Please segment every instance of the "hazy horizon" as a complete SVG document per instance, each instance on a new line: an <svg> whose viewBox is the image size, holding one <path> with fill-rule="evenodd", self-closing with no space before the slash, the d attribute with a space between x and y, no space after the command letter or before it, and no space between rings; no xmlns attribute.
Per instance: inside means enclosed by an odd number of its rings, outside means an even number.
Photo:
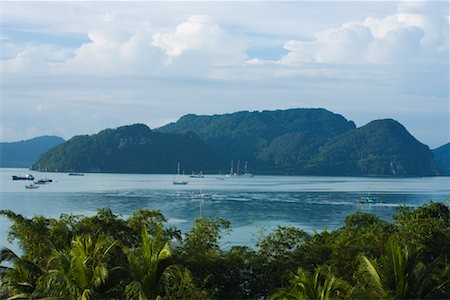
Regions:
<svg viewBox="0 0 450 300"><path fill-rule="evenodd" d="M22 2L2 1L1 31L1 119L0 140L6 142L23 140L43 135L56 135L66 139L79 134L94 134L104 129L142 122L154 129L190 113L201 115L222 114L245 110L254 111L296 108L324 108L355 122L360 127L376 119L392 118L402 123L413 136L433 149L449 142L449 5L447 1L353 1L231 2Z"/></svg>

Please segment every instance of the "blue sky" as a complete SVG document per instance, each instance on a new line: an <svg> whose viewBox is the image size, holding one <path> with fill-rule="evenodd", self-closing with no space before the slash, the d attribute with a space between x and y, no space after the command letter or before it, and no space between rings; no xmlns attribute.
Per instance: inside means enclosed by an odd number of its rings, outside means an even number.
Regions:
<svg viewBox="0 0 450 300"><path fill-rule="evenodd" d="M207 114L228 113L243 110L266 110L302 107L322 107L342 115L361 126L375 119L393 118L401 122L416 138L433 148L449 142L449 5L447 1L380 1L204 2L37 2L2 2L0 42L1 46L1 141L15 141L45 134L58 135L67 139L77 134L92 134L104 129L139 122L154 128L176 120L186 113Z"/></svg>

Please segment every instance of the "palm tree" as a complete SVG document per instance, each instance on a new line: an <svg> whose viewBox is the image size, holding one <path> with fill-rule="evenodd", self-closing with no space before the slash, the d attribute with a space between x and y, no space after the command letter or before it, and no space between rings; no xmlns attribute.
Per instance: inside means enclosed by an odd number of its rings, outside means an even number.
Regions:
<svg viewBox="0 0 450 300"><path fill-rule="evenodd" d="M8 265L0 265L0 297L13 297L16 299L25 298L29 298L40 295L37 286L38 279L45 273L36 263L18 256L11 250L7 248L2 248L0 251L0 264L6 263Z"/></svg>
<svg viewBox="0 0 450 300"><path fill-rule="evenodd" d="M172 253L169 243L164 238L163 230L161 228L155 232L155 236L151 239L146 228L142 226L141 237L141 247L131 250L124 249L128 252L127 258L129 263L128 272L131 278L131 282L125 287L125 297L128 299L156 299L161 291L162 275L169 270L168 269L171 264L170 260Z"/></svg>
<svg viewBox="0 0 450 300"><path fill-rule="evenodd" d="M321 300L334 299L336 295L341 288L339 287L340 281L335 276L328 274L322 274L322 271L316 270L314 274L299 268L291 281L291 287L281 289L269 298L272 299L319 299Z"/></svg>
<svg viewBox="0 0 450 300"><path fill-rule="evenodd" d="M49 270L45 280L45 287L51 296L61 297L73 299L90 299L101 296L98 289L106 282L110 271L108 267L108 261L111 249L116 246L117 242L109 242L105 237L101 237L95 242L90 235L81 237L77 237L73 240L71 249L59 251L56 248L49 261Z"/></svg>
<svg viewBox="0 0 450 300"><path fill-rule="evenodd" d="M421 298L428 298L440 287L433 284L433 278L437 273L439 265L439 260L435 260L432 264L426 265L419 261L419 252L406 247L401 248L398 244L391 240L388 244L387 249L387 256L385 261L379 266L374 262L370 260L366 257L362 255L362 266L369 275L379 297L393 297L402 299Z"/></svg>

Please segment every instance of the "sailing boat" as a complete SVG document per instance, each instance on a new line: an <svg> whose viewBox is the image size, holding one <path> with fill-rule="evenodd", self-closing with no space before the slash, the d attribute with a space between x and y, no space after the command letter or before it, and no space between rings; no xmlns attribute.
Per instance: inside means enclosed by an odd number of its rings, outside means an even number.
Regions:
<svg viewBox="0 0 450 300"><path fill-rule="evenodd" d="M228 177L240 176L238 177L251 177L255 176L251 173L248 173L248 162L245 163L245 168L244 173L240 173L240 161L238 160L237 164L237 168L236 172L233 172L233 161L231 161L231 165L230 174L225 175Z"/></svg>
<svg viewBox="0 0 450 300"><path fill-rule="evenodd" d="M254 174L248 172L248 163L246 160L245 164L245 168L243 176L248 177L254 177Z"/></svg>
<svg viewBox="0 0 450 300"><path fill-rule="evenodd" d="M189 182L188 181L176 180L176 177L180 175L180 164L178 161L177 171L177 175L174 177L173 182L174 185L187 185Z"/></svg>
<svg viewBox="0 0 450 300"><path fill-rule="evenodd" d="M225 177L230 177L235 175L234 171L233 170L233 160L231 160L231 164L230 173L225 175L227 176Z"/></svg>

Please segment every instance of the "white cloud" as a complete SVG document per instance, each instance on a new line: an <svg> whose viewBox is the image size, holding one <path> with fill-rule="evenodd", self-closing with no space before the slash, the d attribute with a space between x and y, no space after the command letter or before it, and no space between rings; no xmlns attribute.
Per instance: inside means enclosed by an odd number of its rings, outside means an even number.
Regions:
<svg viewBox="0 0 450 300"><path fill-rule="evenodd" d="M55 63L59 63L68 59L71 55L70 49L65 48L54 45L44 44L35 44L15 45L10 43L4 48L7 56L2 62L1 67L1 72L10 73L39 74L47 74L51 72L51 65Z"/></svg>
<svg viewBox="0 0 450 300"><path fill-rule="evenodd" d="M412 3L401 2L398 9L399 13L381 18L368 17L361 21L354 21L345 23L338 28L331 29L316 33L314 40L291 40L285 43L284 48L290 52L279 61L284 64L291 64L309 62L343 64L363 64L367 63L374 64L409 63L419 60L432 60L438 58L448 57L448 25L446 20L448 16L448 11L437 11L435 5L423 2Z"/></svg>
<svg viewBox="0 0 450 300"><path fill-rule="evenodd" d="M270 109L311 106L327 108L345 114L353 109L375 110L378 116L384 111L386 116L395 111L412 111L416 116L422 112L424 105L434 112L448 110L448 8L441 2L426 3L394 2L359 1L349 2L296 1L292 2L132 2L61 2L5 2L4 10L5 39L1 37L3 84L1 93L2 103L2 131L11 139L28 134L25 129L36 125L43 134L58 129L68 138L74 133L91 133L107 127L136 122L144 122L156 126L187 113L221 113L244 109ZM430 99L439 104L437 108L426 103ZM409 99L419 96L422 105ZM435 127L434 131L442 132L442 128Z"/></svg>
<svg viewBox="0 0 450 300"><path fill-rule="evenodd" d="M196 52L204 57L196 62L204 61L205 57L214 65L218 65L238 64L243 63L246 58L245 52L246 48L245 42L237 36L233 36L220 27L219 25L215 24L210 16L202 15L194 15L176 27L175 32L165 33L159 33L154 34L152 44L157 47L163 50L167 57L169 64L175 61L175 59L188 52L194 53Z"/></svg>

